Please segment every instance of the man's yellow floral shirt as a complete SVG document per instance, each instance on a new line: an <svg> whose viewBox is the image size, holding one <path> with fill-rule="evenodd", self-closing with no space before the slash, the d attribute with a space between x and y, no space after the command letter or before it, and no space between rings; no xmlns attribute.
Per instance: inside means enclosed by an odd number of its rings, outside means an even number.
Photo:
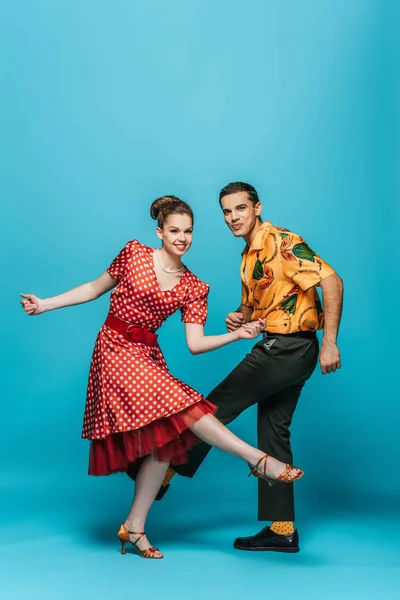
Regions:
<svg viewBox="0 0 400 600"><path fill-rule="evenodd" d="M298 331L323 329L324 315L320 299L315 286L328 276L334 273L333 269L310 249L300 236L283 228L277 227L267 221L262 224L253 241L251 247L246 247L243 252L241 268L242 290L242 305L253 308L252 321L261 318L266 319L266 331L273 333L293 333Z"/></svg>

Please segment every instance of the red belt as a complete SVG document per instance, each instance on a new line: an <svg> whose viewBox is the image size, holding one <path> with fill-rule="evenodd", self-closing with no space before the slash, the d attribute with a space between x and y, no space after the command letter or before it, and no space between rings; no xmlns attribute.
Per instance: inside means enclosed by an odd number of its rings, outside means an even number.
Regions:
<svg viewBox="0 0 400 600"><path fill-rule="evenodd" d="M157 341L157 334L151 332L143 328L127 323L110 313L109 313L106 319L105 324L106 326L122 335L129 341L139 343L137 342L143 343L149 346L154 346Z"/></svg>

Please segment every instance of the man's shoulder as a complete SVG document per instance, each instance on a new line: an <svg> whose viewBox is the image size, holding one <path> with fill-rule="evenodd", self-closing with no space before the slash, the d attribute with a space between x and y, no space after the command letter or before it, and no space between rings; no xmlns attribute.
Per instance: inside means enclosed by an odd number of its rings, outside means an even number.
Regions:
<svg viewBox="0 0 400 600"><path fill-rule="evenodd" d="M272 238L275 244L281 245L284 241L286 245L293 243L303 242L303 238L297 233L293 231L283 227L276 225L271 224L271 225L268 231L268 234L265 238L265 243L268 244Z"/></svg>
<svg viewBox="0 0 400 600"><path fill-rule="evenodd" d="M301 238L301 236L297 233L293 231L283 227L276 225L271 224L270 232L278 234L282 239L284 239L288 236L292 236L297 238Z"/></svg>

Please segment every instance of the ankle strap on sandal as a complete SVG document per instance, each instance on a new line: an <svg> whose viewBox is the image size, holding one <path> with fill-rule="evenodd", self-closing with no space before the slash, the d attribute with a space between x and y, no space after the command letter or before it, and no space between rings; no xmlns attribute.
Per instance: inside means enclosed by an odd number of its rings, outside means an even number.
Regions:
<svg viewBox="0 0 400 600"><path fill-rule="evenodd" d="M267 461L270 455L266 454L262 456L256 464L256 465L251 467L250 470L250 472L248 476L249 477L252 475L256 475L258 471L258 468L262 461ZM264 474L266 473L266 469L264 467Z"/></svg>

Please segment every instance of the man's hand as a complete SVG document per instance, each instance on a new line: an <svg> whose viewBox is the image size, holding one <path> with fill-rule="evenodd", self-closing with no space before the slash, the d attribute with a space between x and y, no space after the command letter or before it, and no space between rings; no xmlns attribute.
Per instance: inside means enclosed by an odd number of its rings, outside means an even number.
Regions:
<svg viewBox="0 0 400 600"><path fill-rule="evenodd" d="M229 332L235 331L236 330L242 326L244 322L244 315L240 312L232 312L227 315L227 316L225 320L226 326Z"/></svg>
<svg viewBox="0 0 400 600"><path fill-rule="evenodd" d="M343 283L340 277L334 272L321 281L321 285L325 317L324 332L320 354L320 361L321 371L323 375L334 372L341 367L340 356L339 350L336 343L342 309L343 297Z"/></svg>
<svg viewBox="0 0 400 600"><path fill-rule="evenodd" d="M340 353L337 344L323 339L319 357L321 369L323 375L334 372L341 368L341 364Z"/></svg>

